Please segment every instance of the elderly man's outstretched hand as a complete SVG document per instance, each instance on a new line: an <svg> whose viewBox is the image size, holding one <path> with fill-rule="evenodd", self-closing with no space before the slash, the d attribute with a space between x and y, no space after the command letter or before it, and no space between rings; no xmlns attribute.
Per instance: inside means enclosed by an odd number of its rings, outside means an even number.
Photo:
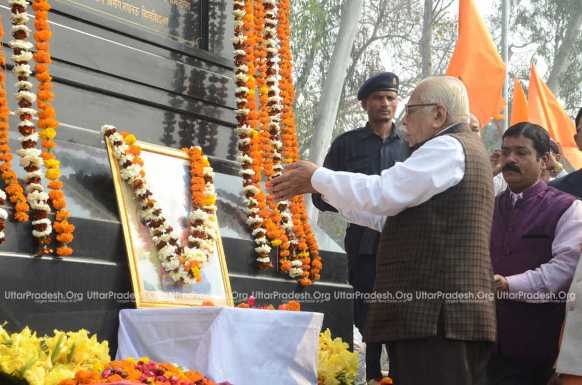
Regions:
<svg viewBox="0 0 582 385"><path fill-rule="evenodd" d="M300 160L295 163L286 166L281 176L274 178L271 182L271 192L277 201L291 199L293 196L308 193L313 193L318 192L311 186L311 177L318 167L317 165L311 162L303 160Z"/></svg>

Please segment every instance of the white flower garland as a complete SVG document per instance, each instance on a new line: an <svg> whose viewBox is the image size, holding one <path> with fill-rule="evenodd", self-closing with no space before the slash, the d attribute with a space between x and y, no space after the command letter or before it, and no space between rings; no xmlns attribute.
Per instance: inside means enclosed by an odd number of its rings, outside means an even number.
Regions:
<svg viewBox="0 0 582 385"><path fill-rule="evenodd" d="M281 140L281 113L283 109L281 93L279 85L280 73L279 61L279 44L277 34L277 27L278 21L277 14L278 10L276 0L263 0L263 4L265 11L265 25L263 33L263 39L266 44L267 58L267 72L268 76L266 80L269 91L268 105L269 117L269 131L273 148L273 178L282 174L283 168L283 155L282 157L283 144ZM296 247L298 242L293 229L293 219L289 201L281 201L277 203L277 207L281 215L281 226L285 231L291 245L292 264L293 268L288 271L291 278L300 278L303 274L302 263L298 264L299 258L296 254Z"/></svg>
<svg viewBox="0 0 582 385"><path fill-rule="evenodd" d="M0 207L0 243L3 243L5 240L5 234L4 230L5 228L5 223L8 217L8 213L5 209ZM0 188L0 206L5 204L6 199L6 195L4 191Z"/></svg>
<svg viewBox="0 0 582 385"><path fill-rule="evenodd" d="M236 113L238 124L236 130L238 137L238 147L239 153L238 158L241 163L241 175L243 179L243 191L245 198L247 218L247 224L251 229L255 244L256 261L261 264L267 265L271 263L270 255L271 249L262 217L260 215L259 203L256 197L260 190L253 181L255 174L253 170L253 159L250 152L250 147L252 143L252 137L257 134L256 130L248 125L248 116L249 112L247 98L250 91L248 87L249 75L249 68L246 64L246 53L247 37L244 30L244 18L246 14L246 0L233 0L234 29L235 33L233 41L235 60L235 76L236 80L235 99L237 107Z"/></svg>
<svg viewBox="0 0 582 385"><path fill-rule="evenodd" d="M16 97L19 107L14 111L20 120L18 126L22 148L16 151L21 158L19 163L27 172L25 180L27 184L25 188L27 200L31 208L33 236L39 239L42 245L40 252L42 254L48 253L48 238L52 232L52 227L49 215L51 210L48 203L49 197L41 183L41 177L40 168L43 163L41 156L41 150L37 149L38 138L32 118L36 115L36 110L32 107L36 99L36 95L31 92L32 84L29 80L31 73L29 62L33 56L31 51L33 44L27 40L31 32L27 25L29 18L27 14L28 1L24 0L10 0L11 12L10 21L12 38L9 43L13 51L12 58L15 64L13 70L17 78L16 86L17 90Z"/></svg>
<svg viewBox="0 0 582 385"><path fill-rule="evenodd" d="M105 137L111 144L114 156L117 160L120 168L120 175L133 191L140 208L140 216L150 233L153 243L158 251L157 256L163 269L176 283L189 284L200 280L199 271L214 253L215 241L217 234L216 205L212 204L199 208L193 208L189 215L189 228L188 247L181 247L179 240L173 229L167 222L158 203L153 199L142 166L133 162L136 157L126 152L129 148L123 137L114 126L104 125L102 131ZM214 194L213 172L211 167L204 167L205 187L205 194Z"/></svg>

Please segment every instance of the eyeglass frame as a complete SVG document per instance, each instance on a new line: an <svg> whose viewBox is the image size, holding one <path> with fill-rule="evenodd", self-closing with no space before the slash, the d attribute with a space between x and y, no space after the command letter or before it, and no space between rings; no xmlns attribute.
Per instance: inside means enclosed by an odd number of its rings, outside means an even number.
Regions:
<svg viewBox="0 0 582 385"><path fill-rule="evenodd" d="M405 113L406 115L410 115L409 109L415 107L421 107L438 106L441 104L439 103L421 103L419 104L407 104L403 107L405 107Z"/></svg>

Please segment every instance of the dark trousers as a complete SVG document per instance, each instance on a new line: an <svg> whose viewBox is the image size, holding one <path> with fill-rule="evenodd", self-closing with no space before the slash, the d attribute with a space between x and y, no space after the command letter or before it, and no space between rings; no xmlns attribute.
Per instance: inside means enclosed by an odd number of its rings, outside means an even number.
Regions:
<svg viewBox="0 0 582 385"><path fill-rule="evenodd" d="M350 258L349 271L349 280L353 287L356 294L361 293L372 293L374 288L375 274L375 255L359 255L354 258ZM382 344L372 343L366 343L366 379L378 378L382 376L380 360L382 348ZM356 296L354 300L354 322L362 334L364 332L368 311L368 303L362 298Z"/></svg>
<svg viewBox="0 0 582 385"><path fill-rule="evenodd" d="M554 360L541 361L529 360L524 359L520 360L509 358L498 353L493 353L487 367L487 385L547 385L554 372L553 366Z"/></svg>
<svg viewBox="0 0 582 385"><path fill-rule="evenodd" d="M439 336L418 339L395 341L388 344L390 367L390 375L396 385L482 385L485 377L487 362L494 344L489 342L452 340Z"/></svg>

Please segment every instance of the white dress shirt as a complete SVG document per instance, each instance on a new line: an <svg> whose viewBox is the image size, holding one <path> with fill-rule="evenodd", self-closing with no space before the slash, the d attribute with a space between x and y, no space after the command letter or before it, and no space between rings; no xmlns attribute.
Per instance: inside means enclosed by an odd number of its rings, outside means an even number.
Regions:
<svg viewBox="0 0 582 385"><path fill-rule="evenodd" d="M399 162L379 175L368 175L334 171L321 167L316 170L311 179L312 186L321 193L324 200L337 209L348 222L368 227L381 232L387 216L394 216L408 208L420 205L436 195L456 185L463 179L465 170L465 155L461 143L452 136L444 135L430 139L419 148L404 162Z"/></svg>
<svg viewBox="0 0 582 385"><path fill-rule="evenodd" d="M495 196L496 196L502 193L507 189L508 185L503 176L502 172L499 172L498 174L494 176L493 180L494 188L494 192Z"/></svg>
<svg viewBox="0 0 582 385"><path fill-rule="evenodd" d="M566 308L566 313L563 331L563 335L559 354L556 365L556 372L565 374L582 376L582 327L579 327L582 323L582 261L579 261L569 292Z"/></svg>

